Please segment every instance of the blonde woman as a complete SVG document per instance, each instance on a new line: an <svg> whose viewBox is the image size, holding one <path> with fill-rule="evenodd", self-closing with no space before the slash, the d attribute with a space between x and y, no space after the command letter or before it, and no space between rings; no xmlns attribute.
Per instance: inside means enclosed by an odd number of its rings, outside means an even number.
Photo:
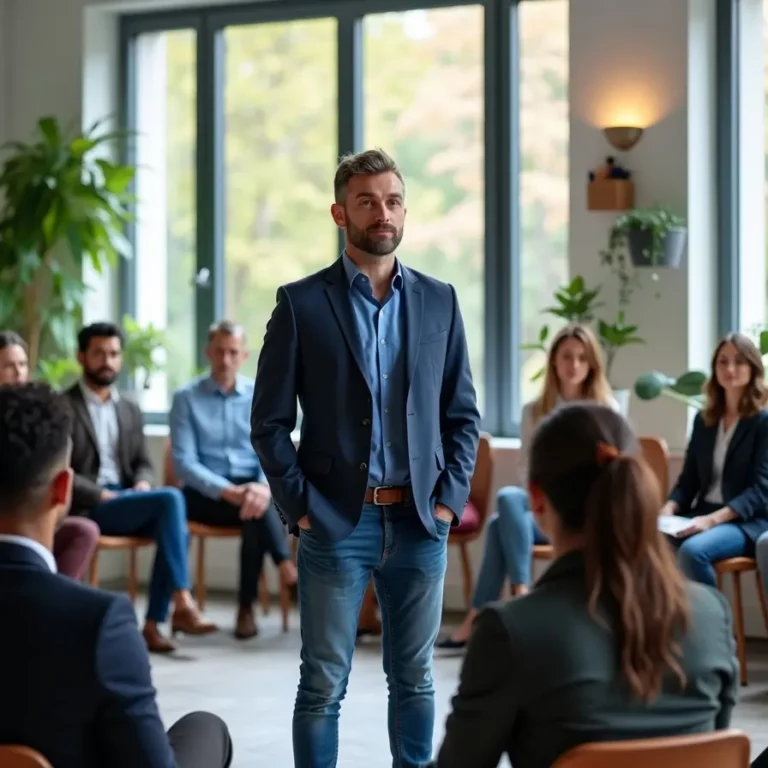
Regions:
<svg viewBox="0 0 768 768"><path fill-rule="evenodd" d="M466 647L475 617L483 606L499 598L505 579L510 581L514 596L527 593L530 576L533 545L550 543L533 521L526 489L527 479L528 451L535 428L539 421L562 403L574 401L592 401L618 409L606 377L599 341L587 325L575 323L565 327L553 338L548 355L543 389L539 397L523 406L521 423L521 443L519 464L520 486L502 487L497 496L497 513L489 520L483 561L471 608L459 628L450 636L438 641L435 647L443 649L460 649Z"/></svg>

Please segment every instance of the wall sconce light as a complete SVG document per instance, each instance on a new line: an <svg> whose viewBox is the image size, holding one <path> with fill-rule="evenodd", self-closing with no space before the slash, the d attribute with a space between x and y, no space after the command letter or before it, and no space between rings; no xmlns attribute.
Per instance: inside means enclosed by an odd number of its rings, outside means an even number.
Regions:
<svg viewBox="0 0 768 768"><path fill-rule="evenodd" d="M604 134L609 143L615 148L619 150L626 151L634 147L643 135L644 129L640 127L632 126L611 126L603 129Z"/></svg>

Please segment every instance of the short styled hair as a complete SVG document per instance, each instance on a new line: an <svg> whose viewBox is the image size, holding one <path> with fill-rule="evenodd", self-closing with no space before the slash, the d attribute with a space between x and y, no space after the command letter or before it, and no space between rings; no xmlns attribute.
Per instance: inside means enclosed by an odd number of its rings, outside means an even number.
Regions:
<svg viewBox="0 0 768 768"><path fill-rule="evenodd" d="M119 325L111 322L96 322L82 328L78 334L78 348L79 352L86 353L92 340L96 338L118 338L120 341L121 349L124 345L124 338L123 333Z"/></svg>
<svg viewBox="0 0 768 768"><path fill-rule="evenodd" d="M211 342L216 335L220 334L245 339L246 335L244 327L241 324L225 319L214 323L209 326L208 335L208 341Z"/></svg>
<svg viewBox="0 0 768 768"><path fill-rule="evenodd" d="M368 175L377 175L390 172L395 174L400 181L405 192L405 181L394 159L383 150L378 148L346 155L341 158L334 177L334 194L336 203L343 204L346 199L349 181L355 176Z"/></svg>
<svg viewBox="0 0 768 768"><path fill-rule="evenodd" d="M48 484L56 472L68 466L71 450L72 412L67 400L44 383L35 383L0 387L0 515L23 511L25 507L33 508L39 504Z"/></svg>
<svg viewBox="0 0 768 768"><path fill-rule="evenodd" d="M14 331L10 330L0 331L0 350L1 350L14 346L18 346L27 351L27 345L20 335Z"/></svg>

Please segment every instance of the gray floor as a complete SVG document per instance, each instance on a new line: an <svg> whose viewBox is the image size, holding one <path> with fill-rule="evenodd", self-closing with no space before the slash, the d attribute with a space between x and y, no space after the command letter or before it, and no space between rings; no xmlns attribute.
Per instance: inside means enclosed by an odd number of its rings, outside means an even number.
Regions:
<svg viewBox="0 0 768 768"><path fill-rule="evenodd" d="M291 716L297 681L299 642L298 617L293 615L290 633L282 634L277 607L267 617L259 616L260 635L252 641L238 642L232 637L233 609L230 600L217 599L209 604L207 613L223 627L220 633L202 638L182 638L183 651L172 657L152 657L153 675L163 719L167 726L182 715L195 709L204 709L218 713L229 725L235 745L235 768L288 768L293 765L291 747ZM356 653L347 698L342 709L339 766L385 768L390 765L386 724L386 688L381 670L380 647L374 641L361 646ZM768 745L768 643L756 642L749 648L750 685L743 689L733 726L745 730L753 740L753 756ZM460 658L438 658L435 665L438 708L436 746L441 741L443 724L456 683Z"/></svg>

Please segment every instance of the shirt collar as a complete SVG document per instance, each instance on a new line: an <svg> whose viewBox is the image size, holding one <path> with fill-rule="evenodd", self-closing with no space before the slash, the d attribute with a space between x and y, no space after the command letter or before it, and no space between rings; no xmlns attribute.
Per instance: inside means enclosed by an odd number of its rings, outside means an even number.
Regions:
<svg viewBox="0 0 768 768"><path fill-rule="evenodd" d="M342 259L343 265L350 287L354 284L355 280L360 276L367 281L368 279L357 267L345 251L342 254ZM401 289L403 281L402 269L399 260L395 258L395 273L392 279L391 286L394 289Z"/></svg>
<svg viewBox="0 0 768 768"><path fill-rule="evenodd" d="M218 392L224 395L231 394L221 389L210 373L201 382L205 389L210 393ZM233 392L242 395L246 393L246 385L248 380L243 376L237 373Z"/></svg>
<svg viewBox="0 0 768 768"><path fill-rule="evenodd" d="M55 559L50 550L35 540L21 536L9 534L0 534L0 542L4 542L19 545L27 548L35 552L45 563L52 573L57 573L57 568Z"/></svg>
<svg viewBox="0 0 768 768"><path fill-rule="evenodd" d="M86 402L90 402L98 405L102 405L110 400L115 403L119 401L120 398L119 393L116 388L111 387L109 391L109 397L106 401L102 401L100 397L87 386L82 379L79 382L80 389Z"/></svg>

